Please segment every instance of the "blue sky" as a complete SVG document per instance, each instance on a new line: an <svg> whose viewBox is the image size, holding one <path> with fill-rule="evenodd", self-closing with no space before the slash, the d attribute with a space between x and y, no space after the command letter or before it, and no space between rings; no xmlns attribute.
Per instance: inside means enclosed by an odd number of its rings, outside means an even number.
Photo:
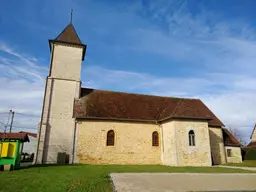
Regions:
<svg viewBox="0 0 256 192"><path fill-rule="evenodd" d="M237 130L247 142L255 122L256 106L256 79L255 75L256 49L256 14L253 9L256 5L254 0L239 1L235 0L218 1L214 0L157 0L134 0L124 1L82 0L42 1L25 0L21 1L6 1L1 4L0 13L0 111L4 112L12 108L19 112L40 115L45 79L48 71L49 59L49 51L48 40L56 37L70 21L70 8L74 9L73 23L79 36L83 43L87 44L87 54L83 65L82 76L83 86L111 90L160 95L201 98L227 126ZM35 127L38 118L32 117L25 122L18 118L16 124L22 126ZM6 116L0 117L0 121L6 121Z"/></svg>

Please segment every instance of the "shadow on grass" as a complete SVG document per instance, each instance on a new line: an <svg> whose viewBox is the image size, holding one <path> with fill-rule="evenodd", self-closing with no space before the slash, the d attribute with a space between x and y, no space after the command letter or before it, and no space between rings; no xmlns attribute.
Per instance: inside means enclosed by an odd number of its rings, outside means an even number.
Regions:
<svg viewBox="0 0 256 192"><path fill-rule="evenodd" d="M51 167L73 167L82 166L86 166L90 164L32 164L34 165L22 166L17 169L18 170L27 169L36 168Z"/></svg>

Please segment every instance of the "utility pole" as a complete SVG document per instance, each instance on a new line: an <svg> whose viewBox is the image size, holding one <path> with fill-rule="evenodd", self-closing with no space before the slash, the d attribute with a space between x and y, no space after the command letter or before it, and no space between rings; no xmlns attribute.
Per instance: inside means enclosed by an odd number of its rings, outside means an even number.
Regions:
<svg viewBox="0 0 256 192"><path fill-rule="evenodd" d="M7 122L4 127L5 129L4 128L4 133L6 133L6 129L7 130L10 118L10 115L11 111L10 109Z"/></svg>
<svg viewBox="0 0 256 192"><path fill-rule="evenodd" d="M11 134L12 129L14 116L15 112L11 110L10 109L11 116L12 114L10 126L10 131L9 131Z"/></svg>

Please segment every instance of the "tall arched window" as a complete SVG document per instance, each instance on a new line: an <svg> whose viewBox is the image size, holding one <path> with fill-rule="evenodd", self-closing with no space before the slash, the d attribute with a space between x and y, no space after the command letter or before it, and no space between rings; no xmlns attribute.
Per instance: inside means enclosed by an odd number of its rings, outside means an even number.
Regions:
<svg viewBox="0 0 256 192"><path fill-rule="evenodd" d="M159 136L157 131L156 131L152 133L152 146L159 146Z"/></svg>
<svg viewBox="0 0 256 192"><path fill-rule="evenodd" d="M195 146L195 134L193 130L190 130L189 133L189 146Z"/></svg>
<svg viewBox="0 0 256 192"><path fill-rule="evenodd" d="M115 134L113 130L109 130L107 133L107 146L114 146L115 136Z"/></svg>

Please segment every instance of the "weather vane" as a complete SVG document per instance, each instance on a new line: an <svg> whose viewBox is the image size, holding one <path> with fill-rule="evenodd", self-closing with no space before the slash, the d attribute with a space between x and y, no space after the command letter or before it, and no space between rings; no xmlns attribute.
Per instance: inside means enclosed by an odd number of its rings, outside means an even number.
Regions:
<svg viewBox="0 0 256 192"><path fill-rule="evenodd" d="M71 9L71 15L70 22L72 25L73 13L73 9Z"/></svg>

